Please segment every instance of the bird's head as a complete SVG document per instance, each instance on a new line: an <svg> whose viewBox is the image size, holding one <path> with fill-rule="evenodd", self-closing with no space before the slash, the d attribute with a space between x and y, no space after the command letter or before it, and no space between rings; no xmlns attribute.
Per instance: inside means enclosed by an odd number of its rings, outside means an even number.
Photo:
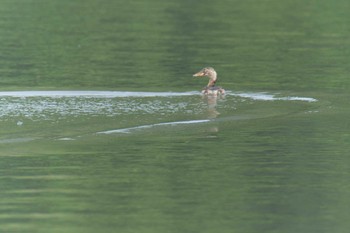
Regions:
<svg viewBox="0 0 350 233"><path fill-rule="evenodd" d="M217 74L215 70L211 67L207 67L205 68L204 68L198 72L193 75L195 77L204 77L204 76L208 77L212 79L216 79Z"/></svg>

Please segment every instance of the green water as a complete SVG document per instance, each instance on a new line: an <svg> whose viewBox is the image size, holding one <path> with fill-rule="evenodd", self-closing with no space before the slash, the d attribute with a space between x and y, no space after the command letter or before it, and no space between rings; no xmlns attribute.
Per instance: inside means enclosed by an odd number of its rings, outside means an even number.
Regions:
<svg viewBox="0 0 350 233"><path fill-rule="evenodd" d="M349 90L349 2L340 0L280 1L166 1L22 0L0 1L0 232L175 232L241 232L246 233L347 232L349 228L350 131ZM213 66L219 74L219 85L226 89L227 95L222 98L205 98L199 92L208 80L192 78L192 74L206 66Z"/></svg>

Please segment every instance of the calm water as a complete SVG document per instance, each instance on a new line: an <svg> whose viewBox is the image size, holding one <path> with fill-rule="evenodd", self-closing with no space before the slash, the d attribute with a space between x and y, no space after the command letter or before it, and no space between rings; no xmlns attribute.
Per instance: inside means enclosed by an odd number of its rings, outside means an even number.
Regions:
<svg viewBox="0 0 350 233"><path fill-rule="evenodd" d="M280 1L159 1L27 0L0 1L0 198L0 232L144 232L245 232L250 233L293 232L347 232L349 228L350 164L350 112L348 105L350 87L349 74L350 36L348 11L350 3L342 0ZM219 84L228 91L224 98L201 97L200 90L208 81L191 76L205 66L214 66L219 75Z"/></svg>

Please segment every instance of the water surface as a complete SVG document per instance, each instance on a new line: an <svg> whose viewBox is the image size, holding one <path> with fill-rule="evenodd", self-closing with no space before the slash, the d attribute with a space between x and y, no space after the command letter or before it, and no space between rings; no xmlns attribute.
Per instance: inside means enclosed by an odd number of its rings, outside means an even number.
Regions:
<svg viewBox="0 0 350 233"><path fill-rule="evenodd" d="M348 31L348 2L340 0L332 1L222 1L218 2L198 1L95 1L91 0L29 1L1 1L0 36L0 188L0 229L5 232L257 232L347 232L349 215L349 130ZM204 97L199 92L208 80L192 78L192 74L205 66L213 66L219 74L218 84L228 91L224 97Z"/></svg>

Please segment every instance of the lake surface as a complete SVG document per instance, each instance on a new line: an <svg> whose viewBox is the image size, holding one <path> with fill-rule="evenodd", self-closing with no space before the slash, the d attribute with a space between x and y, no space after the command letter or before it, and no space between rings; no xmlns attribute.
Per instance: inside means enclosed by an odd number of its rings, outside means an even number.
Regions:
<svg viewBox="0 0 350 233"><path fill-rule="evenodd" d="M250 233L293 232L347 232L349 228L350 124L349 37L348 11L350 3L346 1L276 1L159 1L27 0L13 0L0 2L0 196L0 232L153 232L245 232ZM206 66L213 66L219 74L218 84L226 89L226 96L203 97L200 92L207 82L207 78L192 78L193 74Z"/></svg>

